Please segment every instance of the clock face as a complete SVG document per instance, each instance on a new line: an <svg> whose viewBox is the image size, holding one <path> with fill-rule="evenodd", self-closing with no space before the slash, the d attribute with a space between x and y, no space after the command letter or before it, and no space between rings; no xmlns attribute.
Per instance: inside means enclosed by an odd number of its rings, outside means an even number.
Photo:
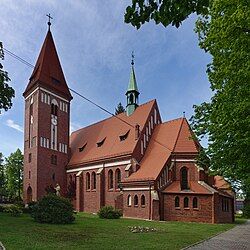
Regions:
<svg viewBox="0 0 250 250"><path fill-rule="evenodd" d="M54 116L51 120L51 121L53 125L57 125L57 120Z"/></svg>

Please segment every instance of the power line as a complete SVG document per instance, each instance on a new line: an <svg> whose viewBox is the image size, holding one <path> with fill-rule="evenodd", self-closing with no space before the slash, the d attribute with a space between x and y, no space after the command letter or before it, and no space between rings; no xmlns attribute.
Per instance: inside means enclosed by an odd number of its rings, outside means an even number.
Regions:
<svg viewBox="0 0 250 250"><path fill-rule="evenodd" d="M70 88L69 88L71 91L77 95L103 111L114 117L124 123L128 125L133 128L134 128L134 125L131 124L117 116L112 113L106 109L96 103L78 92ZM18 56L14 53L5 48L2 49L9 55L18 60L22 63L32 68L34 68L36 67L24 59ZM165 145L158 141L152 138L151 139L163 147L167 149L172 152L172 150Z"/></svg>

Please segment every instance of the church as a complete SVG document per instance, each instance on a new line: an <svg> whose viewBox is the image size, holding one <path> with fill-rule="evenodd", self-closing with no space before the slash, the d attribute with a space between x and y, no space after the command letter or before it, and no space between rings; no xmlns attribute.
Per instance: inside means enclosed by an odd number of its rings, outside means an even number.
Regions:
<svg viewBox="0 0 250 250"><path fill-rule="evenodd" d="M133 59L131 66L131 72L126 97L126 111L75 131L70 136L70 104L73 99L65 78L48 23L49 28L33 71L23 94L25 101L24 168L23 196L26 204L32 201L37 201L47 193L49 189L56 189L59 194L71 199L76 211L95 213L102 207L109 205L121 210L124 217L169 221L187 221L211 223L225 223L234 221L234 197L229 185L221 176L208 176L208 166L200 166L196 159L201 147L199 142L195 140L187 119L183 117L163 122L155 99L139 105L139 89L137 85Z"/></svg>

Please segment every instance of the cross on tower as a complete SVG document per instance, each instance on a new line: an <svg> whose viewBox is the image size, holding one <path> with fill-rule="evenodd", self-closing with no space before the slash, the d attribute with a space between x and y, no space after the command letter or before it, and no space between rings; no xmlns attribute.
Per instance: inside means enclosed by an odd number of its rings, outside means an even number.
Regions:
<svg viewBox="0 0 250 250"><path fill-rule="evenodd" d="M48 23L47 23L49 27L49 31L50 29L51 24L50 20L53 19L50 14L50 13L46 15L49 19Z"/></svg>
<svg viewBox="0 0 250 250"><path fill-rule="evenodd" d="M131 56L132 58L131 65L134 65L134 61L135 55L134 57L134 52L133 50Z"/></svg>

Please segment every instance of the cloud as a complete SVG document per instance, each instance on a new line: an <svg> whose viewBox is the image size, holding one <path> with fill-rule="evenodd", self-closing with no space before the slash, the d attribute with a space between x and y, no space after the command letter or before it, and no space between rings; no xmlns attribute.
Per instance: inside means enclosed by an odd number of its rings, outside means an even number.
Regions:
<svg viewBox="0 0 250 250"><path fill-rule="evenodd" d="M23 133L24 132L22 127L14 122L13 120L9 119L6 121L6 125L18 131Z"/></svg>

